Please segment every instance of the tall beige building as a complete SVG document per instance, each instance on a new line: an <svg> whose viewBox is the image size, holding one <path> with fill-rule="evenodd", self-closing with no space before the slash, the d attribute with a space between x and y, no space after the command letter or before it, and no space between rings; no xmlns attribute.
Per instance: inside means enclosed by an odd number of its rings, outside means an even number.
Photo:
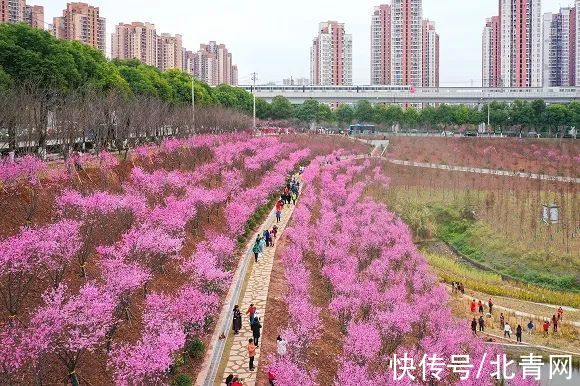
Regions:
<svg viewBox="0 0 580 386"><path fill-rule="evenodd" d="M183 69L183 53L182 36L178 34L174 36L166 33L163 33L157 37L157 67L163 71L171 69Z"/></svg>
<svg viewBox="0 0 580 386"><path fill-rule="evenodd" d="M201 44L199 51L195 53L186 51L184 55L184 70L192 74L200 80L214 86L222 84L236 85L238 81L238 71L237 66L233 65L232 55L228 50L224 44L218 44L214 41L211 41L207 44Z"/></svg>
<svg viewBox="0 0 580 386"><path fill-rule="evenodd" d="M52 32L54 36L60 39L80 41L93 47L105 53L106 47L105 39L106 33L106 19L100 16L98 7L94 7L85 3L68 3L66 8L63 12L63 16L53 18Z"/></svg>
<svg viewBox="0 0 580 386"><path fill-rule="evenodd" d="M35 5L25 5L23 17L24 22L28 23L30 25L35 28L44 29L44 7Z"/></svg>
<svg viewBox="0 0 580 386"><path fill-rule="evenodd" d="M158 66L158 40L155 25L150 23L136 22L129 24L120 23L116 27L115 33L112 34L111 41L111 52L112 58L121 59L139 59L142 63L153 66Z"/></svg>
<svg viewBox="0 0 580 386"><path fill-rule="evenodd" d="M35 28L44 29L44 6L27 5L25 0L0 0L0 23L6 22L7 23L13 23L24 22Z"/></svg>

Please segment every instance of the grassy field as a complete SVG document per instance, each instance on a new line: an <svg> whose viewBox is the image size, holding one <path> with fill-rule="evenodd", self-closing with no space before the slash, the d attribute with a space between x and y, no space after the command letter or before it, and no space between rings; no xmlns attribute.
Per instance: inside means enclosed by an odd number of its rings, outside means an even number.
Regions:
<svg viewBox="0 0 580 386"><path fill-rule="evenodd" d="M414 231L417 241L436 238L444 241L466 257L498 272L524 282L559 291L580 291L580 199L577 187L571 184L556 185L543 183L535 183L519 178L481 176L470 174L387 166L392 183L388 190L377 188L368 192L374 197L387 203ZM546 225L541 217L543 203L558 203L560 211L560 224Z"/></svg>
<svg viewBox="0 0 580 386"><path fill-rule="evenodd" d="M545 303L568 306L580 308L580 293L557 291L544 288L539 286L523 284L515 281L504 280L501 276L495 273L483 271L452 257L437 253L433 253L426 250L425 253L429 263L433 268L442 282L449 284L455 281L462 282L468 288L472 290L495 296L502 296L534 302Z"/></svg>

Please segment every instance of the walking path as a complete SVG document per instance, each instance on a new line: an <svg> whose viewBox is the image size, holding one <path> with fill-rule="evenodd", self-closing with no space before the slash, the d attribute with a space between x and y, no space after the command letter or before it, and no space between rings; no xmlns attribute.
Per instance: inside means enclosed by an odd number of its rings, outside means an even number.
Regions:
<svg viewBox="0 0 580 386"><path fill-rule="evenodd" d="M244 259L237 272L221 312L217 326L211 341L213 345L209 348L204 360L204 364L195 384L197 386L208 386L216 384L223 384L227 375L233 374L244 379L244 386L251 386L255 385L260 354L260 348L258 347L254 361L257 370L249 371L249 360L246 348L249 340L252 336L248 318L245 313L251 302L255 305L260 315L262 327L267 323L266 314L266 305L273 262L277 244L273 247L266 247L263 254L258 263L254 263L252 248L258 234L265 229L271 229L276 222L274 209L246 246ZM286 204L283 209L281 222L277 224L278 228L278 242L286 227L294 209L293 205ZM242 328L238 335L233 335L232 327L233 315L233 306L238 304L242 313ZM230 334L233 338L233 343L228 353L226 349L227 338ZM227 362L224 373L219 371L220 364ZM247 276L248 278L247 288L243 291L244 283ZM250 275L246 273L251 269Z"/></svg>

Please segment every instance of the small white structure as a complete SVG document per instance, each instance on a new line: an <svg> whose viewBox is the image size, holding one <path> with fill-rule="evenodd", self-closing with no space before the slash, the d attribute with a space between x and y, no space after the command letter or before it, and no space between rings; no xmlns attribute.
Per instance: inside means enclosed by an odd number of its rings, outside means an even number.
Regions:
<svg viewBox="0 0 580 386"><path fill-rule="evenodd" d="M544 223L549 224L558 224L559 222L559 206L555 204L544 204L543 206L542 215Z"/></svg>

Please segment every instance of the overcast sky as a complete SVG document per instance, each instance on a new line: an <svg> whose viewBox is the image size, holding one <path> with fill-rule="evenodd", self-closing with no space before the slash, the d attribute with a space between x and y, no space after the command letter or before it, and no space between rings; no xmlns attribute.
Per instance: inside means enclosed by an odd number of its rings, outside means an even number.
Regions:
<svg viewBox="0 0 580 386"><path fill-rule="evenodd" d="M233 54L234 63L238 65L240 83L250 83L250 72L257 71L260 84L291 77L309 77L309 49L320 21L335 20L345 23L347 32L353 34L353 79L356 84L369 84L370 23L373 7L382 2L367 0L295 0L291 1L271 0L84 0L95 6L99 6L101 15L107 19L107 45L110 49L110 34L118 22L146 21L154 23L158 32L178 33L183 35L185 48L198 50L200 43L215 40L226 45ZM481 85L481 34L485 18L497 14L498 0L423 0L423 17L434 20L440 37L441 86ZM67 0L27 0L29 4L45 5L45 21L51 23L53 17L61 14ZM542 12L555 12L562 6L571 6L574 0L543 0Z"/></svg>

